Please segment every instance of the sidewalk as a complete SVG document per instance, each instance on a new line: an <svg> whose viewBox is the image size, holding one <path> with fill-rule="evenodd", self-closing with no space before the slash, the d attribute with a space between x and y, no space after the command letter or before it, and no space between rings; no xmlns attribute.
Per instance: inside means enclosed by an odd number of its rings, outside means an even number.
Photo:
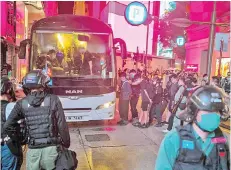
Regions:
<svg viewBox="0 0 231 170"><path fill-rule="evenodd" d="M71 149L77 152L79 163L78 170L153 170L155 165L155 161L158 153L159 146L164 136L164 134L160 131L164 128L159 128L151 127L147 129L141 129L134 127L130 124L126 126L91 127L87 128L75 129L74 128L70 129L71 137ZM86 140L86 135L98 135L96 134L108 135L109 139L108 141L96 141L90 142Z"/></svg>
<svg viewBox="0 0 231 170"><path fill-rule="evenodd" d="M84 128L70 128L71 141L71 145L70 149L76 151L79 162L78 170L154 170L155 162L158 152L159 146L164 136L164 134L160 131L164 128L156 128L153 126L146 129L141 129L134 127L130 124L126 126L96 126ZM93 141L91 142L87 141L86 135L97 135L99 134L104 135L108 135L107 141ZM21 169L26 170L25 164L26 162L25 158L26 154L26 150L24 153L24 163ZM100 137L95 139L100 140Z"/></svg>

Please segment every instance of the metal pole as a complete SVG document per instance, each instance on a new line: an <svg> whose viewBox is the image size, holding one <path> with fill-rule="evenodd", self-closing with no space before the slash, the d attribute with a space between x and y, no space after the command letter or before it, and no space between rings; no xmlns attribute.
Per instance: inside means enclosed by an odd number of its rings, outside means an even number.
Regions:
<svg viewBox="0 0 231 170"><path fill-rule="evenodd" d="M223 53L223 45L224 41L222 39L220 42L220 56L219 61L218 74L219 78L221 75L221 70L220 72L221 67L222 55L223 55L222 51Z"/></svg>
<svg viewBox="0 0 231 170"><path fill-rule="evenodd" d="M149 30L149 24L147 24L147 28L146 39L146 49L145 62L144 60L145 64L145 76L147 76L147 62L148 48L148 44ZM148 1L148 16L150 13L150 1Z"/></svg>
<svg viewBox="0 0 231 170"><path fill-rule="evenodd" d="M208 65L207 69L208 68L207 72L209 79L209 83L210 81L211 74L212 62L213 53L214 43L215 28L216 16L216 1L214 1L213 8L211 23L212 22L210 29L209 45L208 56Z"/></svg>

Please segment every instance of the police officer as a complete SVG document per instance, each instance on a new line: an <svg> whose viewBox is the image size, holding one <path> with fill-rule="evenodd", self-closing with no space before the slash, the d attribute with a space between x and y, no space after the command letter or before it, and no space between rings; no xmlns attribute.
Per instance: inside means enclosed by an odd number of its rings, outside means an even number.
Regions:
<svg viewBox="0 0 231 170"><path fill-rule="evenodd" d="M224 97L222 92L219 88L211 86L204 86L200 87L194 91L187 104L186 110L181 114L180 118L185 121L189 122L188 124L183 126L179 126L174 129L166 135L161 144L156 162L155 170L159 170L217 170L229 170L228 159L229 153L226 139L219 128L220 120L228 115L224 110L225 106L224 101Z"/></svg>
<svg viewBox="0 0 231 170"><path fill-rule="evenodd" d="M30 89L30 93L26 97L21 100L17 102L8 119L4 126L4 130L8 133L12 126L20 119L25 118L26 123L28 130L28 148L26 159L26 163L27 170L38 170L42 169L49 170L55 168L55 162L57 158L58 154L57 149L59 145L63 145L64 147L69 148L70 144L70 137L68 127L65 118L61 102L57 96L47 93L45 89L46 85L49 81L48 77L40 70L35 70L30 72L25 76L23 84L24 87Z"/></svg>
<svg viewBox="0 0 231 170"><path fill-rule="evenodd" d="M21 166L22 162L22 151L21 146L19 142L17 134L20 132L20 127L17 123L11 132L9 136L5 133L4 133L2 129L1 134L1 169L4 170L19 170ZM8 78L4 77L2 78L1 79L1 94L0 98L1 102L1 127L3 130L3 127L9 115L9 109L8 109L11 97L10 94L12 90L13 92L13 87L12 83Z"/></svg>

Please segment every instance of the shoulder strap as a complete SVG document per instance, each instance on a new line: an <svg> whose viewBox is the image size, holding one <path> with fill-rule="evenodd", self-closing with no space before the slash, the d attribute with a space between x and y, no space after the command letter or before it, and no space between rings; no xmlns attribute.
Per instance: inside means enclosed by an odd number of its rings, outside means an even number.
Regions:
<svg viewBox="0 0 231 170"><path fill-rule="evenodd" d="M180 140L189 139L193 139L193 135L191 130L192 128L193 127L189 124L188 124L184 126L177 126L176 129L179 135L180 139Z"/></svg>
<svg viewBox="0 0 231 170"><path fill-rule="evenodd" d="M228 170L228 166L229 168L228 164L229 160L228 161L229 154L230 154L228 150L229 148L225 146L227 144L223 143L216 143L217 152L217 156L218 155L220 160L219 161L220 165L222 169L223 170ZM220 128L218 128L214 131L215 135L215 138L224 138L224 136Z"/></svg>
<svg viewBox="0 0 231 170"><path fill-rule="evenodd" d="M44 103L44 106L50 106L51 100L51 96L49 95L50 96L46 96L43 103Z"/></svg>

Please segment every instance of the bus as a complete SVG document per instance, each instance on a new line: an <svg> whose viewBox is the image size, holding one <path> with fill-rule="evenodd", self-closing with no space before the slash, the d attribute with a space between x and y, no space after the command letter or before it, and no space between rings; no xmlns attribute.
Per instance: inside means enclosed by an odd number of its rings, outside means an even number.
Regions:
<svg viewBox="0 0 231 170"><path fill-rule="evenodd" d="M41 19L41 20L35 22L32 26L30 39L23 40L20 44L19 58L25 58L29 44L29 70L42 69L50 76L49 88L50 92L58 96L62 104L67 121L71 122L97 120L109 120L114 118L116 107L117 71L116 64L116 51L115 44L119 43L113 37L113 31L109 25L95 18L84 16L80 16L65 14ZM125 42L120 44L121 55L126 55L126 46Z"/></svg>

